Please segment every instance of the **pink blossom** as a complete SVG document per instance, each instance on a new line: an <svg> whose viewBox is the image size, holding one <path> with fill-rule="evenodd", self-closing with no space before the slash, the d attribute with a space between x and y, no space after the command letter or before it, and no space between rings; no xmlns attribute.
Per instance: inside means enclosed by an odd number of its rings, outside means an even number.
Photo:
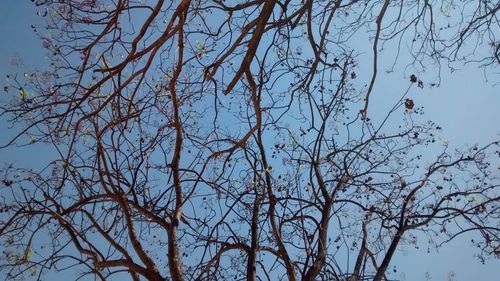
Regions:
<svg viewBox="0 0 500 281"><path fill-rule="evenodd" d="M283 157L282 160L282 164L285 166L287 166L291 164L291 159L288 157Z"/></svg>
<svg viewBox="0 0 500 281"><path fill-rule="evenodd" d="M42 46L47 49L51 47L52 45L52 40L50 38L46 37L42 37Z"/></svg>

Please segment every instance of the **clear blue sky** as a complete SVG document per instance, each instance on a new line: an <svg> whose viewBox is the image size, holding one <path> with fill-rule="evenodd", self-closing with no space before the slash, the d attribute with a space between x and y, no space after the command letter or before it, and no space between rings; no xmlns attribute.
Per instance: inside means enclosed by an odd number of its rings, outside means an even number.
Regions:
<svg viewBox="0 0 500 281"><path fill-rule="evenodd" d="M459 147L467 144L484 143L500 138L500 80L498 75L490 74L487 83L482 71L472 64L452 74L445 71L442 75L442 85L438 88L427 88L413 91L412 97L417 105L425 107L426 117L441 125L445 129L443 134L452 146ZM484 266L470 254L473 250L468 242L471 237L463 237L441 249L439 253L427 254L426 247L416 250L409 247L399 251L393 262L398 266L399 278L412 281L425 280L425 272L429 272L434 280L448 280L449 272L454 272L458 281L476 280L493 281L500 280L500 267L497 260L488 261ZM0 75L3 80L7 73L28 71L35 68L42 68L46 62L40 42L30 26L36 24L42 32L42 24L35 14L35 7L30 1L14 0L2 0L0 12L0 33L2 40L0 47ZM382 73L371 101L372 106L370 110L381 109L390 104L385 101L393 101L401 89L406 87L407 81L403 80L401 71L388 74ZM5 150L0 152L1 161L14 161L20 163L33 160L26 155L31 152L24 151L13 153ZM12 135L14 131L6 131L6 122L0 119L0 141L4 144L7 136ZM17 58L22 61L22 66L16 67L11 65L12 60ZM434 74L430 71L423 76L429 78ZM389 65L393 61L382 61L382 65ZM401 81L401 83L393 83L387 81ZM360 79L366 78L360 72Z"/></svg>

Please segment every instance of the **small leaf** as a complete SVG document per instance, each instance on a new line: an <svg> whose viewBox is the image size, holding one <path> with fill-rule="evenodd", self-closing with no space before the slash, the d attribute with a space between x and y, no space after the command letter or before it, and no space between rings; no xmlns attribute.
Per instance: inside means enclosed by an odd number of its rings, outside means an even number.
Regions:
<svg viewBox="0 0 500 281"><path fill-rule="evenodd" d="M19 95L22 100L23 100L27 99L29 95L28 92L23 89L21 89Z"/></svg>
<svg viewBox="0 0 500 281"><path fill-rule="evenodd" d="M24 254L23 259L23 260L28 261L29 261L30 257L31 259L32 254L31 250L27 249Z"/></svg>

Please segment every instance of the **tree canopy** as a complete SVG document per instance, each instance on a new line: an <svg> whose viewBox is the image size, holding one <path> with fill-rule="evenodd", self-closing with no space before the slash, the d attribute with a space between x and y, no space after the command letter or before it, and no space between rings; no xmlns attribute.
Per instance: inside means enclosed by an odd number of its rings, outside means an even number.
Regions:
<svg viewBox="0 0 500 281"><path fill-rule="evenodd" d="M440 139L441 127L429 120L410 94L441 84L440 71L471 63L489 75L496 72L500 59L498 1L376 0L295 1L145 0L37 0L33 2L47 26L34 27L49 58L46 69L9 75L0 109L0 116L17 132L1 149L40 145L54 152L53 159L33 159L44 164L41 169L4 163L0 170L0 237L3 250L0 269L8 280L41 280L47 272L74 271L74 277L101 280L391 280L390 265L399 246L420 244L423 236L433 248L473 231L479 259L500 257L499 141L457 149ZM388 111L381 111L369 98L384 95L381 74L406 68L400 79L406 83L396 100L387 99ZM435 77L427 83L419 76L429 72Z"/></svg>

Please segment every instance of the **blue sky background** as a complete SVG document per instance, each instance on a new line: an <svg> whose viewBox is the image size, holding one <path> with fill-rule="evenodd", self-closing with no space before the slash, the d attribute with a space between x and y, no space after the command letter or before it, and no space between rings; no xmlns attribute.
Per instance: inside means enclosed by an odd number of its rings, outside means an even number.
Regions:
<svg viewBox="0 0 500 281"><path fill-rule="evenodd" d="M431 119L444 128L443 135L450 143L451 147L461 147L467 144L483 144L500 138L500 80L498 74L489 73L487 82L484 73L474 65L470 65L452 74L446 71L442 72L442 86L435 88L413 89L411 95L417 105L425 107L426 119ZM456 278L450 280L479 280L492 281L499 280L500 270L498 260L487 261L484 265L470 255L474 250L468 241L472 238L464 236L442 248L438 253L427 254L427 247L422 247L418 250L409 246L399 251L393 262L397 267L399 277L403 280L425 280L425 273L429 272L433 280L448 280L449 275L454 273ZM35 68L42 68L46 63L44 51L38 38L31 28L32 23L42 31L42 20L36 16L35 6L29 1L13 0L2 0L0 8L0 33L2 40L0 47L0 75L3 87L5 77L8 73L29 71ZM402 70L389 73L381 72L377 86L371 98L370 113L393 106L394 101L407 86L408 81L404 79L412 73L406 73ZM0 162L15 162L19 164L29 163L36 166L46 164L43 160L50 158L50 150L37 147L0 150ZM16 131L7 129L6 120L0 120L0 144L4 144L8 137L13 135ZM422 80L429 82L434 74L430 67L428 72L422 75ZM383 54L381 65L391 65L393 61ZM359 73L359 79L366 79L370 73L367 69L366 73ZM13 60L21 61L22 65L17 67L12 65ZM3 91L0 98L2 102L7 99Z"/></svg>

